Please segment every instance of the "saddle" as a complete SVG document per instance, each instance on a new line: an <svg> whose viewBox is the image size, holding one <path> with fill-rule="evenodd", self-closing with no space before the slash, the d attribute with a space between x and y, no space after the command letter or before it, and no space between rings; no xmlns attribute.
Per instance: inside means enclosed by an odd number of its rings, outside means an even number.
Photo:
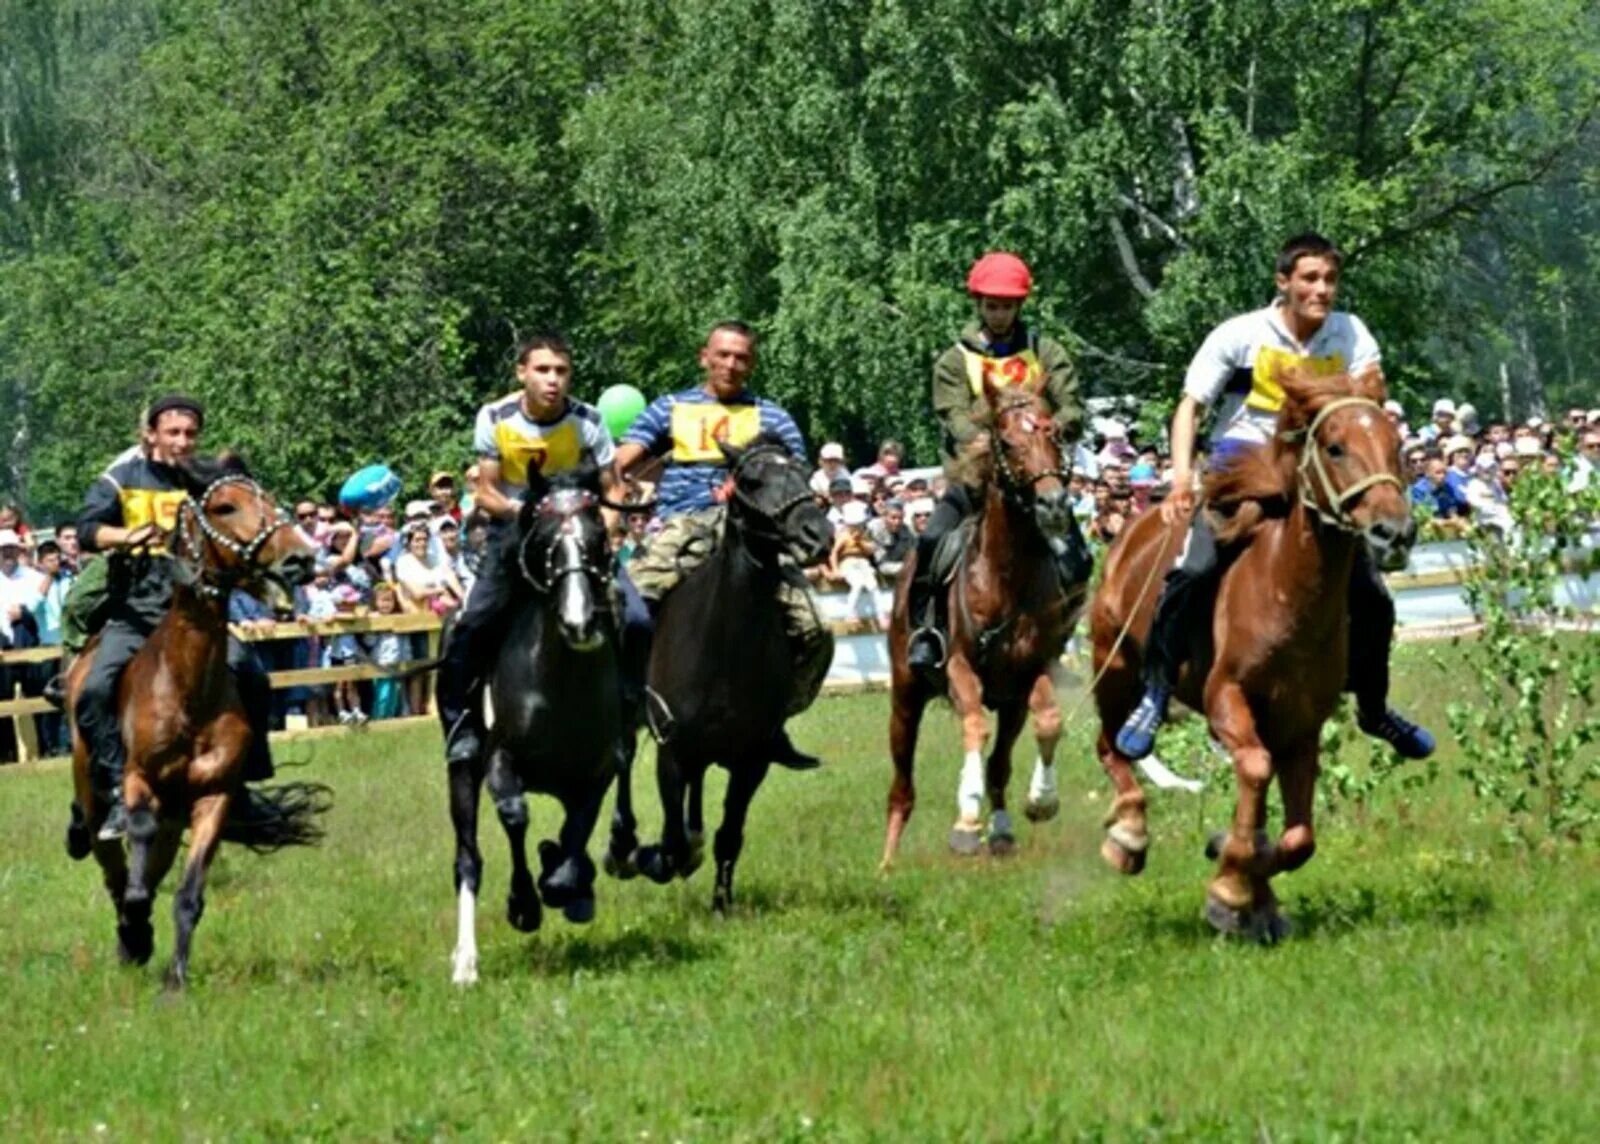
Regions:
<svg viewBox="0 0 1600 1144"><path fill-rule="evenodd" d="M961 567L963 558L976 534L979 517L970 513L957 526L940 537L935 547L930 564L931 582L937 585L947 585L953 580Z"/></svg>

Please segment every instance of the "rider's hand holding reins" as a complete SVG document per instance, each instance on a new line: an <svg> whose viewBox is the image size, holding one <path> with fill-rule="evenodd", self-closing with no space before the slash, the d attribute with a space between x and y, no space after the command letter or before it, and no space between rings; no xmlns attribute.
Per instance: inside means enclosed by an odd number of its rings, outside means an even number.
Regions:
<svg viewBox="0 0 1600 1144"><path fill-rule="evenodd" d="M150 522L139 526L127 532L117 545L121 550L130 551L146 547L157 541L161 531L154 522Z"/></svg>
<svg viewBox="0 0 1600 1144"><path fill-rule="evenodd" d="M1195 505L1195 494L1191 480L1186 476L1181 482L1175 475L1173 491L1160 503L1159 509L1164 523L1169 524L1187 522L1192 515Z"/></svg>

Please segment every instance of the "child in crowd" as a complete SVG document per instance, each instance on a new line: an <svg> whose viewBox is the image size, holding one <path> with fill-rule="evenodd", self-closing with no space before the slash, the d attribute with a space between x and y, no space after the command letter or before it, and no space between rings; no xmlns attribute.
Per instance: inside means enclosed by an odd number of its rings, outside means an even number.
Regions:
<svg viewBox="0 0 1600 1144"><path fill-rule="evenodd" d="M373 632L362 638L368 657L374 665L387 670L394 670L403 660L407 643L405 637L395 632ZM406 713L403 680L389 677L380 677L373 682L373 704L372 719L391 719ZM385 581L377 584L374 589L373 606L375 614L382 616L392 616L400 613L398 594L394 584Z"/></svg>
<svg viewBox="0 0 1600 1144"><path fill-rule="evenodd" d="M841 521L827 565L828 579L849 585L846 612L853 616L863 616L862 603L866 605L864 614L876 631L882 626L875 599L878 580L875 562L876 546L867 531L868 508L863 501L853 501L843 505L840 511Z"/></svg>
<svg viewBox="0 0 1600 1144"><path fill-rule="evenodd" d="M310 613L313 619L332 619L353 617L361 600L361 593L352 584L335 585L321 600L319 611ZM358 686L354 680L341 680L332 685L333 705L340 723L350 725L364 724L368 717L361 707ZM322 666L326 668L352 666L361 659L359 641L354 633L340 632L328 639L323 648Z"/></svg>

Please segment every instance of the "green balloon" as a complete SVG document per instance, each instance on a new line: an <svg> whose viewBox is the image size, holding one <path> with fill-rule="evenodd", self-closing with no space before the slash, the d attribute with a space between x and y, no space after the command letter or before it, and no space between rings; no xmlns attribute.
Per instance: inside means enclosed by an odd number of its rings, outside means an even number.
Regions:
<svg viewBox="0 0 1600 1144"><path fill-rule="evenodd" d="M647 400L638 389L630 385L618 384L608 388L599 396L597 407L613 438L620 438L631 426L647 405Z"/></svg>

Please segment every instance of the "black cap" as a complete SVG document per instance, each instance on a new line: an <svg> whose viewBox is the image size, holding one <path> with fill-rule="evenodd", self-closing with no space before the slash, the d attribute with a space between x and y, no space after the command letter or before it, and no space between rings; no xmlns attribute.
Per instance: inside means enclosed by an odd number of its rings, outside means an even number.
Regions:
<svg viewBox="0 0 1600 1144"><path fill-rule="evenodd" d="M149 406L146 416L146 428L154 429L161 415L166 412L177 410L192 413L202 428L204 423L204 408L197 399L181 394L172 393L160 397Z"/></svg>

